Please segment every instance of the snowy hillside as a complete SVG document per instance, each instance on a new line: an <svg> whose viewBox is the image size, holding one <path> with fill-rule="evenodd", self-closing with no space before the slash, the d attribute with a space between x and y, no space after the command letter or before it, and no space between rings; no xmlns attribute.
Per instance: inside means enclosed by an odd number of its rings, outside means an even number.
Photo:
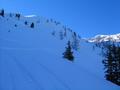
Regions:
<svg viewBox="0 0 120 90"><path fill-rule="evenodd" d="M88 43L80 38L78 35L69 28L66 27L62 25L58 22L54 20L50 19L47 19L43 17L39 17L34 15L25 16L21 16L19 17L14 14L9 13L2 16L0 16L0 90L120 90L120 87L112 83L107 81L104 79L104 75L103 66L101 62L102 56L101 58L99 54L100 50L99 48L93 50L92 45L93 47L93 43ZM73 53L75 58L73 62L63 58L63 53L67 44L68 40L72 42L71 46L72 46ZM78 43L77 47L74 47L74 39L77 39Z"/></svg>

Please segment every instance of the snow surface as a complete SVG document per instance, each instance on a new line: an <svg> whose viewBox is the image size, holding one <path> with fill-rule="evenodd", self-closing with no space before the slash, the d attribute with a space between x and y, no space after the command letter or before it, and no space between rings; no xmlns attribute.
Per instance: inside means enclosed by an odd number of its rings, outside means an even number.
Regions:
<svg viewBox="0 0 120 90"><path fill-rule="evenodd" d="M47 19L42 17L25 17L21 16L20 20L13 15L11 18L8 13L7 15L6 13L5 17L0 17L0 90L120 90L120 87L119 87L112 83L105 80L104 77L103 65L101 63L102 58L99 54L100 50L98 48L94 50L93 50L92 46L94 45L92 43L88 43L83 40L80 39L80 50L78 51L74 51L75 61L71 62L63 58L62 59L62 54L65 50L66 45L68 40L72 40L72 35L73 33L71 31L67 29L67 34L62 41L60 38L59 32L64 30L63 26L61 24L57 25L52 21L47 22ZM35 26L36 27L32 28L31 29L30 25L33 21ZM25 23L26 20L29 24L25 25L24 21ZM54 31L55 31L55 35L50 34Z"/></svg>
<svg viewBox="0 0 120 90"><path fill-rule="evenodd" d="M120 33L112 35L97 35L94 37L86 40L89 42L102 42L111 41L116 42L120 42Z"/></svg>
<svg viewBox="0 0 120 90"><path fill-rule="evenodd" d="M36 15L27 15L24 17L36 17Z"/></svg>

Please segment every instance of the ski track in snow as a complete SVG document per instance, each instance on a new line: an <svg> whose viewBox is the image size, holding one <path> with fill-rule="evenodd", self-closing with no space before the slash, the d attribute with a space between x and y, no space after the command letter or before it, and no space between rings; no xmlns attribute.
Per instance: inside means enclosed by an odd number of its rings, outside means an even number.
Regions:
<svg viewBox="0 0 120 90"><path fill-rule="evenodd" d="M12 90L17 90L15 82L14 74L13 73L10 69L11 68L7 61L6 62L6 66L8 70L8 72L11 78Z"/></svg>
<svg viewBox="0 0 120 90"><path fill-rule="evenodd" d="M50 74L60 83L66 88L68 89L66 90L71 90L69 86L61 80L61 78L56 75L53 71L49 69L45 66L39 62L38 63L40 66L41 67Z"/></svg>
<svg viewBox="0 0 120 90"><path fill-rule="evenodd" d="M45 90L42 85L42 83L38 82L32 74L22 65L23 64L19 62L18 59L15 58L13 59L16 64L20 69L22 73L27 75L27 77L28 75L31 80L32 81L33 81L38 88L38 90L41 89L41 90Z"/></svg>
<svg viewBox="0 0 120 90"><path fill-rule="evenodd" d="M13 60L19 68L21 70L21 73L26 74L27 76L30 77L30 78L33 82L36 83L37 86L38 87L38 90L39 90L40 87L40 90L46 90L43 88L42 84L39 83L34 77L25 67L24 65L22 65L23 64L18 61L19 60L12 56L12 58ZM54 77L60 84L66 88L66 90L71 90L70 87L67 84L62 81L62 79L56 75L53 71L47 68L45 65L42 64L40 62L36 61L36 63L38 63L42 69L44 69L46 72L49 73L51 76ZM14 86L15 86L15 83L14 83L14 77L13 77L13 74L11 74L11 72L10 72L10 75L12 79L11 80L12 80L12 84L13 84L13 90L16 90ZM55 87L56 88L56 87ZM57 90L57 89L56 90Z"/></svg>

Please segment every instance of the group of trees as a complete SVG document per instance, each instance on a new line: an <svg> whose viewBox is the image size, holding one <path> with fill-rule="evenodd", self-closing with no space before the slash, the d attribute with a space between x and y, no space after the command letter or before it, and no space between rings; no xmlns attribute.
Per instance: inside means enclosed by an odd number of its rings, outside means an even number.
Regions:
<svg viewBox="0 0 120 90"><path fill-rule="evenodd" d="M80 40L79 42L80 39L76 34L75 32L72 33L71 46L72 48L77 51L77 49L78 51L80 47L79 43L80 45ZM60 37L60 41L61 40L65 39L63 38L66 37L67 34L65 29L64 32L62 31L59 32Z"/></svg>
<svg viewBox="0 0 120 90"><path fill-rule="evenodd" d="M64 38L64 32L62 31L59 32L60 38L60 40L63 40Z"/></svg>
<svg viewBox="0 0 120 90"><path fill-rule="evenodd" d="M71 41L68 41L67 45L66 50L63 54L64 56L63 57L71 61L74 61L74 57L72 49L78 51L80 47L79 43L80 44L79 38L80 39L76 34L75 32L72 33L72 37ZM63 35L62 33L61 37L61 39ZM66 33L66 31L64 32ZM66 35L67 34L65 34L65 35Z"/></svg>
<svg viewBox="0 0 120 90"><path fill-rule="evenodd" d="M66 30L60 30L59 34L60 38L60 40L63 40L65 36L66 38L67 35Z"/></svg>
<svg viewBox="0 0 120 90"><path fill-rule="evenodd" d="M80 47L79 43L80 44L79 40L75 32L74 32L72 36L72 48L77 51L77 49L78 51Z"/></svg>
<svg viewBox="0 0 120 90"><path fill-rule="evenodd" d="M51 22L56 24L57 25L61 24L59 23L61 22L58 22L52 19L47 19L46 21L47 23Z"/></svg>
<svg viewBox="0 0 120 90"><path fill-rule="evenodd" d="M0 16L4 17L4 9L3 9L1 10L0 11ZM18 18L19 21L21 15L18 13L17 14L16 12L15 17ZM32 28L34 28L34 23L32 22L30 26ZM25 21L25 25L29 24L27 23L29 22ZM10 12L10 17L12 17L12 14ZM17 27L16 23L15 26L16 27Z"/></svg>
<svg viewBox="0 0 120 90"><path fill-rule="evenodd" d="M33 21L30 25L31 28L34 28L35 24L34 26L34 22ZM28 25L28 22L26 21L23 23L26 25Z"/></svg>
<svg viewBox="0 0 120 90"><path fill-rule="evenodd" d="M79 43L76 36L76 35L75 31L73 35L73 40L72 41L68 41L67 45L66 50L63 54L63 57L71 61L75 60L74 59L73 53L72 50L73 49L77 50L79 45L77 44ZM62 31L60 31L60 39L62 40L64 37L65 35L66 37L66 28L64 32ZM4 17L4 9L3 9L1 10L0 11L0 16ZM15 14L15 17L19 18L17 19L19 20L21 15L19 14ZM34 24L33 21L30 25L31 28L34 28ZM25 25L28 25L28 23L29 22L25 21ZM56 25L60 24L60 23L55 21ZM12 17L12 15L10 12L10 17ZM54 35L55 35L55 32L51 33ZM15 24L15 27L17 27L17 24ZM46 21L49 22L49 20ZM51 19L51 21L52 21L52 20Z"/></svg>
<svg viewBox="0 0 120 90"><path fill-rule="evenodd" d="M20 18L20 14L19 14L14 15L18 18L19 21Z"/></svg>
<svg viewBox="0 0 120 90"><path fill-rule="evenodd" d="M102 62L103 63L105 68L104 67L105 71L105 76L106 80L110 81L120 86L120 45L119 44L108 42L110 43L102 44L102 54L104 58Z"/></svg>

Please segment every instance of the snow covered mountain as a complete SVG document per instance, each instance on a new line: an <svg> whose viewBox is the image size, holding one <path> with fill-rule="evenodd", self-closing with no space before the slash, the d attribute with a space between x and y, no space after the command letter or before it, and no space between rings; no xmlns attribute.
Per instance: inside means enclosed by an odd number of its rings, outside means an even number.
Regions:
<svg viewBox="0 0 120 90"><path fill-rule="evenodd" d="M34 15L24 16L17 14L13 14L9 13L2 16L0 14L0 90L120 90L120 87L104 79L104 74L102 62L102 57L99 55L100 49L93 50L92 45L93 47L93 43L88 43L80 38L79 35L78 35L69 28L60 24L60 23L52 19L47 19L43 17L38 17ZM73 52L75 58L74 62L71 62L66 59L63 58L63 53L64 51L68 41L69 41L73 42L71 44ZM75 42L77 38L77 47L74 47Z"/></svg>
<svg viewBox="0 0 120 90"><path fill-rule="evenodd" d="M120 33L112 35L96 35L95 37L88 39L88 42L104 42L109 41L116 42L120 42Z"/></svg>

